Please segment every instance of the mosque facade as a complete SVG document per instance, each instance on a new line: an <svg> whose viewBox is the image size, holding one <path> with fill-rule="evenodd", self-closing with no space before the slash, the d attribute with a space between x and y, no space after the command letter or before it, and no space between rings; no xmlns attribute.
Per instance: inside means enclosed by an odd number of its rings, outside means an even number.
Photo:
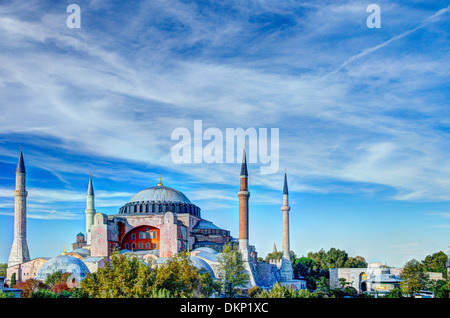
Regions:
<svg viewBox="0 0 450 318"><path fill-rule="evenodd" d="M239 200L239 238L233 238L228 231L203 218L200 207L191 202L183 193L163 184L160 179L157 185L138 192L112 216L96 211L94 185L90 174L87 190L85 215L86 219L85 234L78 233L70 251L52 258L41 258L30 259L26 239L26 199L27 193L25 189L26 177L25 166L21 149L16 174L14 238L7 269L7 282L14 273L18 282L31 278L43 280L54 271L67 271L73 274L75 282L79 282L88 273L94 272L105 265L108 258L114 251L144 259L152 258L158 263L165 262L171 255L188 250L194 265L207 270L216 278L220 277L218 257L222 251L224 244L229 243L238 246L250 279L247 287L258 286L269 288L277 282L301 289L307 288L305 280L301 279L294 280L290 261L289 238L289 211L286 172L284 182L282 214L283 212L283 255L281 266L257 261L257 253L254 246L249 244L248 226L249 222L249 204L248 173L244 148L240 179Z"/></svg>

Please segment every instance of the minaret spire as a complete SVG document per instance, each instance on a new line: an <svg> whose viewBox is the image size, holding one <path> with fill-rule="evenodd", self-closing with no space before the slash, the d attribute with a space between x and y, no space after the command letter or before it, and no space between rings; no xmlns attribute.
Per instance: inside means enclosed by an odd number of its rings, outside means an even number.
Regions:
<svg viewBox="0 0 450 318"><path fill-rule="evenodd" d="M26 236L26 200L27 196L26 185L26 171L22 151L22 147L20 147L20 152L18 162L16 169L16 178L14 195L15 199L14 212L14 238L8 262L8 267L26 262L30 260L29 250L28 248Z"/></svg>
<svg viewBox="0 0 450 318"><path fill-rule="evenodd" d="M249 274L250 280L249 284L252 286L256 286L256 280L254 272L254 264L250 257L249 238L249 201L250 193L248 190L248 174L246 160L245 143L244 141L242 164L241 162L240 185L240 191L238 192L239 202L239 250L242 256L244 262L244 266Z"/></svg>
<svg viewBox="0 0 450 318"><path fill-rule="evenodd" d="M247 165L246 158L245 143L244 141L243 154L241 166L241 176L248 176Z"/></svg>
<svg viewBox="0 0 450 318"><path fill-rule="evenodd" d="M289 202L289 198L287 179L287 174L285 169L283 192L283 205L281 209L283 213L283 229L282 233L283 237L282 248L282 262L280 270L281 278L285 281L293 279L293 272L290 255L290 240L289 217L289 213L290 209Z"/></svg>
<svg viewBox="0 0 450 318"><path fill-rule="evenodd" d="M94 223L94 216L96 212L95 207L95 198L94 189L92 181L92 176L90 172L89 175L89 180L87 192L86 203L86 208L85 212L86 216L86 240L88 245L92 244L91 243L91 227Z"/></svg>
<svg viewBox="0 0 450 318"><path fill-rule="evenodd" d="M91 195L94 196L94 190L92 182L92 180L91 171L89 174L89 182L88 186L87 195Z"/></svg>
<svg viewBox="0 0 450 318"><path fill-rule="evenodd" d="M249 208L248 201L250 194L248 190L248 174L246 162L245 143L244 143L242 163L241 163L240 186L240 191L238 192L239 202L239 244L240 248L244 248L248 251L248 222Z"/></svg>
<svg viewBox="0 0 450 318"><path fill-rule="evenodd" d="M20 146L20 151L18 163L16 169L16 173L26 173L25 166L23 158L22 150L22 146Z"/></svg>
<svg viewBox="0 0 450 318"><path fill-rule="evenodd" d="M285 171L284 182L283 191L283 195L287 195L289 194L288 191L287 177L286 168Z"/></svg>

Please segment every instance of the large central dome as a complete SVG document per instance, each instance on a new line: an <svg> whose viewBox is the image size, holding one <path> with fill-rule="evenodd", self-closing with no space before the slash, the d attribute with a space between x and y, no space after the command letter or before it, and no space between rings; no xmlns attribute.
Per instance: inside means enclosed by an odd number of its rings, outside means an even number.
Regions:
<svg viewBox="0 0 450 318"><path fill-rule="evenodd" d="M131 216L133 215L156 214L163 214L167 212L180 213L188 213L198 217L200 217L200 208L190 202L190 200L181 192L172 188L163 185L160 180L159 184L156 186L142 190L133 196L131 200L119 209L119 214L123 215L126 214Z"/></svg>
<svg viewBox="0 0 450 318"><path fill-rule="evenodd" d="M176 202L191 203L189 199L181 192L172 188L161 185L160 187L159 185L154 187L148 188L141 191L134 195L130 201L131 202L151 201L168 202Z"/></svg>

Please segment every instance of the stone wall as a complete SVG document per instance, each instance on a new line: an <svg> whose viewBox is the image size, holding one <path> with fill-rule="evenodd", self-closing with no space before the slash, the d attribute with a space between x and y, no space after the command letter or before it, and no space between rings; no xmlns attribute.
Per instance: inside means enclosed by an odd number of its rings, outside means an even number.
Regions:
<svg viewBox="0 0 450 318"><path fill-rule="evenodd" d="M32 278L36 278L39 271L43 264L49 260L46 258L36 258L27 262L8 267L7 270L6 281L9 282L13 273L16 273L16 282L22 282L28 279Z"/></svg>
<svg viewBox="0 0 450 318"><path fill-rule="evenodd" d="M280 277L279 272L276 265L262 262L257 262L257 270L258 284L260 287L264 287L271 288L276 282L280 280Z"/></svg>

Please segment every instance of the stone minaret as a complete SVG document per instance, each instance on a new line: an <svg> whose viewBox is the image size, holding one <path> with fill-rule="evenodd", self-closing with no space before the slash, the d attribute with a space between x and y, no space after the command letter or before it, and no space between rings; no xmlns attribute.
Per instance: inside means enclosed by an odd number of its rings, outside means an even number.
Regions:
<svg viewBox="0 0 450 318"><path fill-rule="evenodd" d="M95 199L94 190L92 183L92 178L90 172L89 178L89 182L87 192L86 208L85 212L86 216L86 236L87 244L90 245L91 243L91 226L93 225L94 221L94 216L96 212L94 204Z"/></svg>
<svg viewBox="0 0 450 318"><path fill-rule="evenodd" d="M246 161L245 144L244 144L242 164L241 163L240 186L240 191L238 192L239 202L239 250L242 256L244 262L244 266L249 276L249 280L248 287L254 286L256 285L257 275L255 275L256 271L255 266L257 265L250 259L249 236L249 200L250 193L248 190L248 174Z"/></svg>
<svg viewBox="0 0 450 318"><path fill-rule="evenodd" d="M239 248L243 256L244 260L248 260L249 248L248 234L249 230L248 218L249 216L249 205L248 201L250 194L248 190L248 174L246 160L245 145L244 145L242 162L241 166L240 183L240 191L238 192L239 202Z"/></svg>
<svg viewBox="0 0 450 318"><path fill-rule="evenodd" d="M281 265L280 270L281 279L285 281L293 279L293 272L290 255L290 240L289 235L290 237L289 226L289 212L291 208L289 206L289 197L286 171L285 171L283 191L283 205L281 209L283 213L283 229L282 236L283 234L282 249L282 261Z"/></svg>
<svg viewBox="0 0 450 318"><path fill-rule="evenodd" d="M14 195L15 199L14 216L14 238L8 262L8 267L29 261L30 259L29 251L26 238L26 200L27 196L26 185L26 174L22 151L21 147L16 172L16 179Z"/></svg>

